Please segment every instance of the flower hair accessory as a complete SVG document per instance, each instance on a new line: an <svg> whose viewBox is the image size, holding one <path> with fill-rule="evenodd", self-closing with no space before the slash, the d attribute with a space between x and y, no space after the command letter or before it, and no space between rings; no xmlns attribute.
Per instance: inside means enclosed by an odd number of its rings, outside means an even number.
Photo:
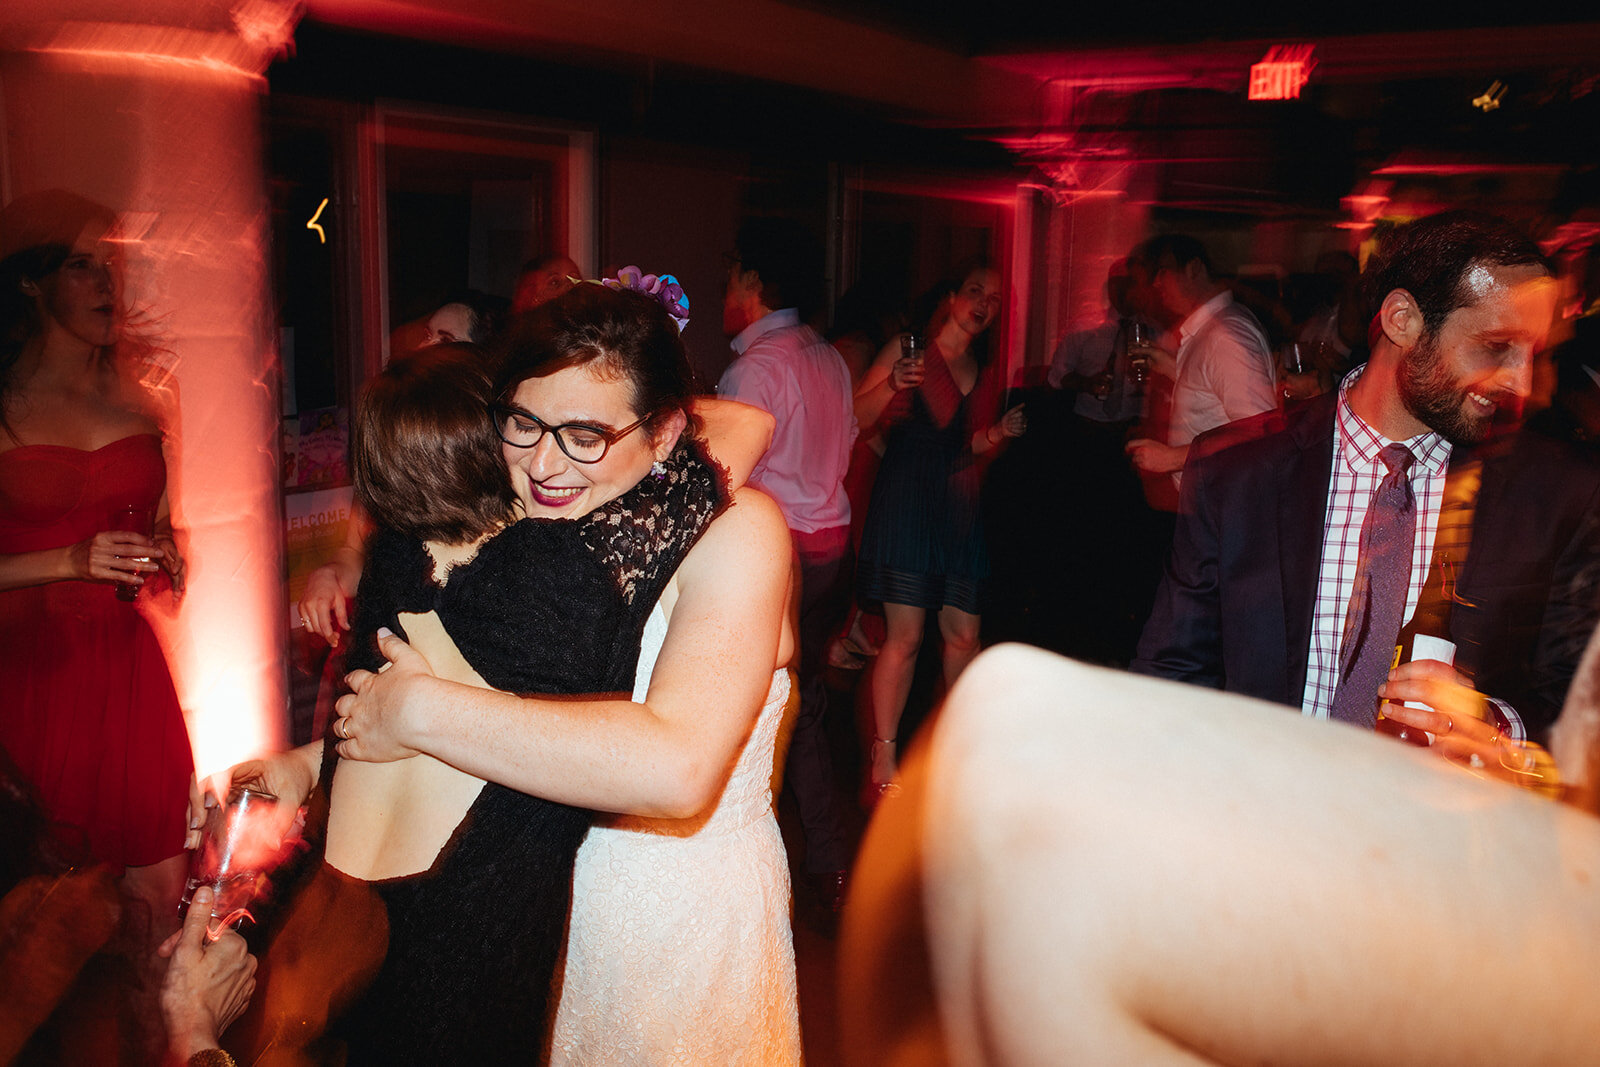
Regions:
<svg viewBox="0 0 1600 1067"><path fill-rule="evenodd" d="M631 290L646 294L657 300L674 320L680 333L684 330L689 321L689 301L677 279L672 274L643 274L639 267L632 265L621 268L616 278L599 279L598 283L608 288L620 290Z"/></svg>

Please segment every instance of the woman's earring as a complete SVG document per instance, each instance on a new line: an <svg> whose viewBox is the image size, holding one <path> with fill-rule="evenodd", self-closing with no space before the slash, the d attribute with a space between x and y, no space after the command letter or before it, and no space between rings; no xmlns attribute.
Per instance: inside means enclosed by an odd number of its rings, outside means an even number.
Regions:
<svg viewBox="0 0 1600 1067"><path fill-rule="evenodd" d="M661 460L657 460L652 465L650 469L651 475L657 480L663 480L666 476L667 472L664 464Z"/></svg>

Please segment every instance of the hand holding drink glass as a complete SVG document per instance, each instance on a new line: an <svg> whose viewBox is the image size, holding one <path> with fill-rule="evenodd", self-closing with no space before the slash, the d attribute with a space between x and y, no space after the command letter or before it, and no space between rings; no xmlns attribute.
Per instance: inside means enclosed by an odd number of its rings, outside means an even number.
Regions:
<svg viewBox="0 0 1600 1067"><path fill-rule="evenodd" d="M925 373L925 339L915 334L907 333L900 336L901 356L892 367L890 375L890 383L895 392L916 387L922 382Z"/></svg>
<svg viewBox="0 0 1600 1067"><path fill-rule="evenodd" d="M116 579L116 595L119 600L130 602L136 599L138 592L144 581L143 574L157 570L154 560L164 555L153 540L154 512L152 508L130 505L119 509L111 515L109 530L114 534L130 534L135 536L113 537L106 539L106 546L114 554L107 566L114 573L127 576Z"/></svg>
<svg viewBox="0 0 1600 1067"><path fill-rule="evenodd" d="M1285 402L1294 402L1319 395L1322 391L1321 379L1318 362L1315 356L1315 345L1297 342L1283 344L1279 351L1280 390Z"/></svg>
<svg viewBox="0 0 1600 1067"><path fill-rule="evenodd" d="M254 918L248 909L266 888L267 876L281 860L285 846L277 814L277 797L253 783L234 783L224 804L209 795L205 799L205 819L198 848L194 851L179 913L186 912L195 890L203 886L212 889L211 916L207 935L214 941L226 928Z"/></svg>
<svg viewBox="0 0 1600 1067"><path fill-rule="evenodd" d="M1397 647L1396 667L1380 690L1376 731L1419 747L1434 749L1437 754L1483 777L1491 777L1550 796L1559 796L1562 784L1554 762L1545 748L1530 740L1519 740L1500 731L1486 698L1451 665L1455 649L1451 643L1419 633L1409 637L1403 628Z"/></svg>

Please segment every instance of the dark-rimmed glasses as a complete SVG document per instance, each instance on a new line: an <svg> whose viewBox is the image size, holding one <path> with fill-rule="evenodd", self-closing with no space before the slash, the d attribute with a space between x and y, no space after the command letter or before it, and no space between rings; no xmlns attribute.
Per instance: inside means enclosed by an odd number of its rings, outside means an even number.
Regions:
<svg viewBox="0 0 1600 1067"><path fill-rule="evenodd" d="M614 430L583 423L570 423L552 426L520 408L502 405L491 405L490 412L498 435L502 441L513 447L527 449L537 446L547 432L552 433L560 450L570 459L580 464L593 464L603 459L611 446L648 421L651 416L647 414L627 426Z"/></svg>

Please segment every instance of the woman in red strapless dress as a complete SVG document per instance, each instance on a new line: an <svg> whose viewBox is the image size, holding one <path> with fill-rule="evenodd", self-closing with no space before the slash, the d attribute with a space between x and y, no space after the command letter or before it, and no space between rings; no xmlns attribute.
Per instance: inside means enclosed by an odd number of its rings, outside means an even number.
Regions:
<svg viewBox="0 0 1600 1067"><path fill-rule="evenodd" d="M0 742L43 799L58 836L86 859L122 868L123 889L150 904L150 937L175 927L185 865L186 804L193 764L185 725L162 652L140 610L153 595L181 595L184 567L170 529L161 433L150 394L135 381L120 334L121 317L107 234L116 219L109 211L69 193L47 192L20 197L0 213ZM110 530L116 511L129 506L151 510L155 537ZM117 598L117 581L142 586L155 577L132 604Z"/></svg>

